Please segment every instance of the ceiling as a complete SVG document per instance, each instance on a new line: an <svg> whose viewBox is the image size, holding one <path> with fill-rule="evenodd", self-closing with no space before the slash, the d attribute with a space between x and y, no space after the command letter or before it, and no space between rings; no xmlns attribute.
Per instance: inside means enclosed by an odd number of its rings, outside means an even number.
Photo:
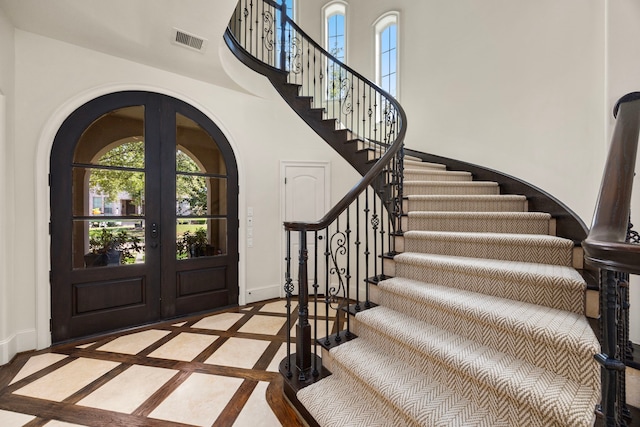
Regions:
<svg viewBox="0 0 640 427"><path fill-rule="evenodd" d="M215 75L221 76L222 66L218 52L222 36L238 0L20 0L0 0L0 7L18 29L34 33L176 73L212 83ZM174 27L207 40L204 52L195 51L172 43Z"/></svg>

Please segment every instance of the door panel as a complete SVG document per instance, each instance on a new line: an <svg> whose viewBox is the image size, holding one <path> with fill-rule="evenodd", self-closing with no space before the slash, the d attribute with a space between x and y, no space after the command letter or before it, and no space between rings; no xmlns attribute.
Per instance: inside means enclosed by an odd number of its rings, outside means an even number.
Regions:
<svg viewBox="0 0 640 427"><path fill-rule="evenodd" d="M237 227L231 227L237 224L237 174L233 152L219 129L203 114L178 100L163 95L141 92L122 92L101 97L86 104L71 115L61 127L54 142L51 159L52 336L54 342L141 324L191 313L237 304ZM177 231L180 221L187 221L193 231L201 224L211 248L203 258L196 258L194 253L178 256ZM177 146L190 150L184 160L190 160L201 170L182 170L186 167L179 162ZM113 242L122 244L113 251Z"/></svg>
<svg viewBox="0 0 640 427"><path fill-rule="evenodd" d="M285 221L315 221L321 219L328 210L327 182L328 178L328 166L324 164L311 164L285 164ZM297 234L293 232L291 246L292 260L291 264L293 283L297 295L298 273L298 259L300 246ZM307 236L309 282L309 292L313 293L313 276L315 269L315 258L313 253L315 233L309 232ZM318 271L318 285L324 286L325 271ZM318 256L324 256L321 249ZM319 248L324 247L320 243Z"/></svg>

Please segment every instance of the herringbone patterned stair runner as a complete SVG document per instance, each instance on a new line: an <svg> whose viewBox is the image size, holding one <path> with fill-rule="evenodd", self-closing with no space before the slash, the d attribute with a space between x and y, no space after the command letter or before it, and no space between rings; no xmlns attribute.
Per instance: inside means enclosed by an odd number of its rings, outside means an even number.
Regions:
<svg viewBox="0 0 640 427"><path fill-rule="evenodd" d="M321 426L589 426L593 424L595 406L600 399L599 368L593 357L599 350L599 344L584 315L586 283L572 266L574 245L572 241L553 236L552 220L548 214L528 212L524 196L500 195L497 183L467 181L469 174L447 172L443 166L405 161L406 229L404 236L404 252L394 257L395 277L378 283L375 301L379 306L357 314L355 324L356 339L336 347L324 355L325 363L332 372L331 376L301 390L297 397Z"/></svg>

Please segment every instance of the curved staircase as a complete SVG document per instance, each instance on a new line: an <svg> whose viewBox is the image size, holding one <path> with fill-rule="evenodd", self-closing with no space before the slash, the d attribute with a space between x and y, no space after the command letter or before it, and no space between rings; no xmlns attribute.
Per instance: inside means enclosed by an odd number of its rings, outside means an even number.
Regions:
<svg viewBox="0 0 640 427"><path fill-rule="evenodd" d="M579 246L588 231L579 218L553 197L526 183L491 170L434 155L408 151L413 157L404 157L406 115L395 99L326 52L288 17L281 0L240 0L225 37L228 46L245 65L266 76L299 116L363 175L363 179L318 222L285 222L287 249L285 283L290 334L287 338L287 356L280 364L285 393L311 426L593 426L600 397L600 366L593 357L602 350L585 314L587 285L580 272L583 256ZM299 253L291 253L293 232L299 239ZM298 261L298 276L292 277L292 260ZM307 261L313 257L313 272L307 269ZM340 81L326 81L329 76L339 76ZM342 325L343 312L348 313L346 325ZM294 299L295 279L300 290ZM309 315L325 311L324 318ZM330 311L338 314L329 320Z"/></svg>
<svg viewBox="0 0 640 427"><path fill-rule="evenodd" d="M498 183L471 181L471 173L448 171L443 165L406 161L404 234L396 244L397 254L385 272L391 277L372 288L372 301L379 306L356 313L353 329L358 338L323 352L323 363L333 374L299 391L297 398L320 426L589 426L595 422L594 410L600 399L600 369L593 357L601 348L584 314L586 282L573 267L574 241L554 236L555 224L549 213L528 212L525 196L499 194Z"/></svg>

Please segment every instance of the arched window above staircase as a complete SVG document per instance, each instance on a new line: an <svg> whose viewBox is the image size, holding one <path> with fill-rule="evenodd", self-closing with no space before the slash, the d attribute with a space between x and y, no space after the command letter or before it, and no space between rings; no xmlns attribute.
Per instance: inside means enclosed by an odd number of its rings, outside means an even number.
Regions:
<svg viewBox="0 0 640 427"><path fill-rule="evenodd" d="M374 23L375 45L376 71L376 83L384 90L393 96L397 98L399 93L399 86L398 82L399 70L398 62L399 42L399 12L393 11L383 15Z"/></svg>

